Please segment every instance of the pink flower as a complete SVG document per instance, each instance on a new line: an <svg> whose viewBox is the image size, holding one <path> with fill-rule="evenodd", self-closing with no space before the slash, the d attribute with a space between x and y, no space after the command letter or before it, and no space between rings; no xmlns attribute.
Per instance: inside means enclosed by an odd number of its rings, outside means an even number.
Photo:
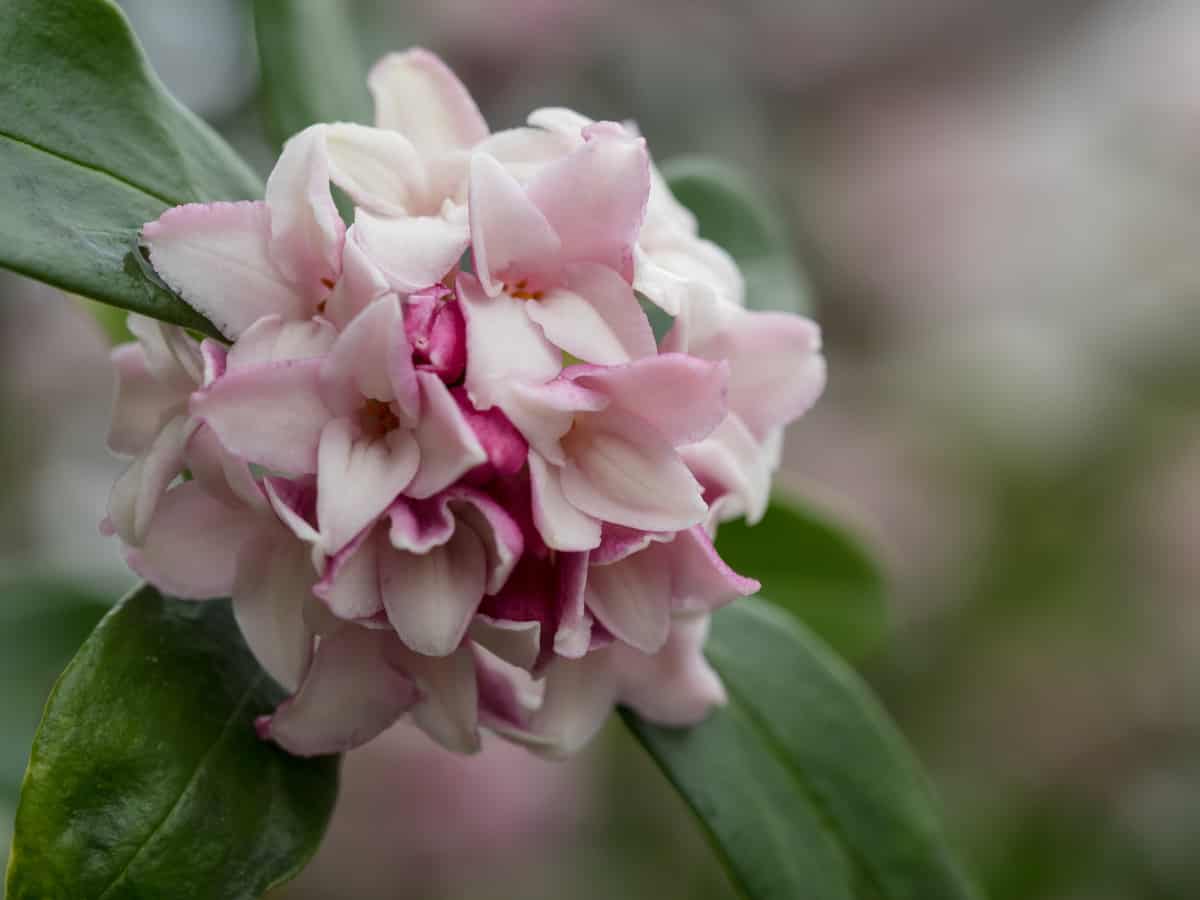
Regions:
<svg viewBox="0 0 1200 900"><path fill-rule="evenodd" d="M187 411L191 392L215 379L225 366L225 351L211 340L199 345L180 328L135 315L128 316L128 326L139 342L118 346L111 355L117 370L117 392L107 446L116 453L133 457L131 464L116 482L110 496L108 515L101 526L108 533L116 532L128 544L137 544L145 539L149 523L162 494L188 463L189 447L201 426Z"/></svg>
<svg viewBox="0 0 1200 900"><path fill-rule="evenodd" d="M110 444L136 460L114 490L110 521L134 570L172 594L195 599L229 595L248 643L263 664L293 694L258 726L261 735L300 755L336 752L363 744L405 716L447 748L472 753L487 729L546 756L566 756L588 741L617 702L667 725L696 723L725 693L701 652L710 612L759 588L724 565L711 541L719 520L762 515L784 427L814 403L825 381L816 325L797 317L744 310L740 274L727 254L697 236L694 217L675 201L632 129L553 109L535 112L529 126L491 135L462 84L427 51L390 55L371 72L377 126L315 125L288 141L261 202L179 207L144 227L143 238L157 272L234 342L195 344L178 330L135 322L142 344L116 351L121 383ZM659 347L634 289L676 317ZM331 182L354 200L355 222L347 229L332 203ZM185 467L193 478L166 489Z"/></svg>

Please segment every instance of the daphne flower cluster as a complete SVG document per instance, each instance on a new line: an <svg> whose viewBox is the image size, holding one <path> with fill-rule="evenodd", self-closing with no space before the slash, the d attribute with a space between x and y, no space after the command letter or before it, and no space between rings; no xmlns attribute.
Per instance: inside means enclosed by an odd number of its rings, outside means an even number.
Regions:
<svg viewBox="0 0 1200 900"><path fill-rule="evenodd" d="M337 752L365 742L405 715L448 749L473 751L483 727L548 756L567 755L586 743L618 701L666 725L694 723L725 696L701 653L710 611L758 588L723 564L710 540L720 520L762 515L784 426L811 406L825 383L818 329L806 318L745 310L739 271L727 253L698 236L695 219L672 196L632 128L557 109L537 110L523 127L491 134L465 88L434 55L414 50L384 58L369 75L377 125L313 125L289 141L267 183L265 201L177 206L144 227L141 240L157 273L229 339L196 341L176 327L131 317L137 341L114 351L120 382L109 445L134 459L113 490L105 529L119 536L132 569L166 592L185 598L232 596L236 618L255 656L292 696L257 724L261 735L300 755ZM657 342L641 302L654 303L675 319L671 331ZM354 221L347 227L333 201L332 183L354 202Z"/></svg>

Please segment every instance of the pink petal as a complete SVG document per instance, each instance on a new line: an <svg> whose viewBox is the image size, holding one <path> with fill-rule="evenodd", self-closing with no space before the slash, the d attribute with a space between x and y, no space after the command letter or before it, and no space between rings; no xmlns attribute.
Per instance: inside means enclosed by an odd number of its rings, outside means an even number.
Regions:
<svg viewBox="0 0 1200 900"><path fill-rule="evenodd" d="M207 426L200 426L192 435L185 452L185 463L193 478L210 495L233 507L243 506L251 510L267 511L268 501L245 461L231 454L223 447L212 429Z"/></svg>
<svg viewBox="0 0 1200 900"><path fill-rule="evenodd" d="M252 365L324 356L334 344L337 334L331 323L323 319L288 321L277 315L263 317L246 329L230 349L225 360L226 371Z"/></svg>
<svg viewBox="0 0 1200 900"><path fill-rule="evenodd" d="M737 264L727 252L713 242L691 235L673 235L662 242L649 237L643 228L640 246L644 252L634 260L645 269L641 279L652 287L658 285L669 286L668 290L682 290L688 302L700 302L705 294L711 295L716 301L740 308L744 305L744 281Z"/></svg>
<svg viewBox="0 0 1200 900"><path fill-rule="evenodd" d="M487 455L446 385L435 375L424 371L416 373L421 387L422 412L413 433L420 452L420 466L405 492L408 496L420 499L427 498L448 487L473 468L487 461Z"/></svg>
<svg viewBox="0 0 1200 900"><path fill-rule="evenodd" d="M407 421L415 420L419 407L418 390L405 331L400 301L393 293L377 299L354 318L338 337L322 366L320 376L323 396L327 405L344 415L356 410L364 397L387 403L394 401Z"/></svg>
<svg viewBox="0 0 1200 900"><path fill-rule="evenodd" d="M586 651L591 620L584 610L583 597L583 581L586 576L586 553L561 553L552 558L548 556L537 558L526 552L518 561L510 576L498 592L485 598L478 612L492 622L509 623L538 623L539 649L531 670L542 668L557 653L579 656ZM576 653L569 652L578 646L582 637L582 648Z"/></svg>
<svg viewBox="0 0 1200 900"><path fill-rule="evenodd" d="M528 125L571 139L573 146L577 146L583 142L583 131L594 124L593 120L573 110L563 107L543 107L535 110L527 116Z"/></svg>
<svg viewBox="0 0 1200 900"><path fill-rule="evenodd" d="M479 411L471 404L464 388L459 387L452 390L452 394L469 426L486 453L488 466L482 474L481 481L485 481L496 475L505 476L513 475L524 466L529 445L499 408L494 407L485 411Z"/></svg>
<svg viewBox="0 0 1200 900"><path fill-rule="evenodd" d="M431 657L412 652L397 640L389 649L390 658L405 669L417 682L420 692L420 700L412 710L413 721L438 743L450 750L462 753L475 753L480 747L478 728L478 692L472 648L466 643L451 654L443 657Z"/></svg>
<svg viewBox="0 0 1200 900"><path fill-rule="evenodd" d="M276 471L288 474L305 474L317 471L317 449L321 431L332 416L318 392L319 358L248 367L228 373L208 388L194 395L190 406L192 414L212 427L223 445L232 453Z"/></svg>
<svg viewBox="0 0 1200 900"><path fill-rule="evenodd" d="M387 510L389 525L388 537L394 549L421 555L447 543L453 535L456 527L456 520L447 503L438 501L415 501L402 497L397 499Z"/></svg>
<svg viewBox="0 0 1200 900"><path fill-rule="evenodd" d="M594 565L604 565L622 560L649 547L653 543L667 542L673 539L674 533L657 533L640 531L605 523L601 545L590 552L589 562Z"/></svg>
<svg viewBox="0 0 1200 900"><path fill-rule="evenodd" d="M458 487L446 492L439 500L449 505L456 517L458 529L469 528L480 538L485 551L487 576L484 590L488 594L495 594L503 587L524 551L524 538L516 521L496 502L481 492L470 488Z"/></svg>
<svg viewBox="0 0 1200 900"><path fill-rule="evenodd" d="M459 299L467 324L468 361L465 384L473 403L480 409L487 409L497 404L506 393L505 385L515 379L543 382L554 378L562 368L561 352L547 341L541 331L525 314L524 302L505 295L488 298L474 277L462 273L456 281Z"/></svg>
<svg viewBox="0 0 1200 900"><path fill-rule="evenodd" d="M820 330L811 320L788 314L748 311L738 315L727 332L706 343L701 352L710 358L728 358L732 373L729 386L729 408L739 414L754 435L760 439L773 427L790 422L808 410L820 395L825 385L826 372L824 358L820 353Z"/></svg>
<svg viewBox="0 0 1200 900"><path fill-rule="evenodd" d="M417 150L407 138L395 132L349 123L338 123L322 126L328 160L330 180L344 191L356 206L381 215L404 215L419 207L428 190L425 180L425 170Z"/></svg>
<svg viewBox="0 0 1200 900"><path fill-rule="evenodd" d="M404 305L404 319L407 336L413 351L414 363L419 370L432 372L448 384L459 381L465 368L466 358L466 327L461 309L449 290L439 285L428 290L408 296Z"/></svg>
<svg viewBox="0 0 1200 900"><path fill-rule="evenodd" d="M147 367L145 353L138 343L127 343L113 349L112 358L116 372L116 394L113 407L112 420L107 442L113 452L124 455L134 455L142 452L150 445L168 421L186 410L186 402L190 391L181 391L155 377Z"/></svg>
<svg viewBox="0 0 1200 900"><path fill-rule="evenodd" d="M307 756L337 753L362 745L391 725L418 700L418 692L412 680L390 660L388 645L396 639L388 632L349 626L321 641L308 674L298 692L278 708L273 716L260 719L258 723L260 737L274 741L293 754Z"/></svg>
<svg viewBox="0 0 1200 900"><path fill-rule="evenodd" d="M311 545L318 544L320 537L316 527L316 479L312 475L295 480L269 476L263 479L263 487L273 511L283 524L300 540Z"/></svg>
<svg viewBox="0 0 1200 900"><path fill-rule="evenodd" d="M144 541L139 547L129 548L126 553L127 562L134 571L166 593L179 597L197 599L228 596L234 587L237 556L242 547L261 525L261 521L253 512L228 506L205 493L196 482L185 482L176 486L162 496Z"/></svg>
<svg viewBox="0 0 1200 900"><path fill-rule="evenodd" d="M227 365L227 351L224 345L211 338L205 338L201 343L200 348L203 365L203 373L200 385L206 387L210 385L218 378L224 375Z"/></svg>
<svg viewBox="0 0 1200 900"><path fill-rule="evenodd" d="M470 94L450 69L435 55L424 49L417 48L401 53L389 54L375 64L368 75L368 86L375 102L375 123L377 127L399 131L409 138L424 156L472 146L487 136L488 128Z"/></svg>
<svg viewBox="0 0 1200 900"><path fill-rule="evenodd" d="M447 543L420 554L396 550L384 550L379 561L381 591L388 619L405 645L425 656L444 656L454 651L462 641L472 617L483 595L486 577L486 555L481 539L471 528L458 527Z"/></svg>
<svg viewBox="0 0 1200 900"><path fill-rule="evenodd" d="M518 736L518 742L532 746L545 743L527 731L529 715L540 701L540 692L527 670L512 663L479 643L472 646L477 681L480 724L503 736L513 734Z"/></svg>
<svg viewBox="0 0 1200 900"><path fill-rule="evenodd" d="M159 219L144 226L141 234L154 269L181 297L213 323L226 337L235 338L263 315L278 314L287 319L306 318L310 311L305 299L277 264L269 250L270 220L266 205L260 202L190 204L169 209Z"/></svg>
<svg viewBox="0 0 1200 900"><path fill-rule="evenodd" d="M341 417L328 423L322 432L319 440L317 518L322 538L322 548L328 555L337 552L384 512L410 482L418 467L419 451L412 434L404 428L398 428L379 438L358 436L350 420Z"/></svg>
<svg viewBox="0 0 1200 900"><path fill-rule="evenodd" d="M769 499L771 474L768 456L738 415L730 413L711 435L700 442L679 448L680 454L705 489L705 497L711 505L722 500L722 520L744 516L750 525L757 523L765 513Z"/></svg>
<svg viewBox="0 0 1200 900"><path fill-rule="evenodd" d="M582 142L582 136L577 134L574 139L533 127L518 127L494 133L475 147L475 153L485 154L496 159L522 184L526 183L548 163L562 158Z"/></svg>
<svg viewBox="0 0 1200 900"><path fill-rule="evenodd" d="M589 554L585 552L573 553L561 553L558 557L558 569L559 575L557 591L558 622L553 641L554 653L567 658L580 658L587 652L592 642L593 619L586 610L585 591L589 568Z"/></svg>
<svg viewBox="0 0 1200 900"><path fill-rule="evenodd" d="M682 277L663 265L638 244L634 252L635 275L632 284L635 291L643 295L670 316L678 316L684 305L688 303L692 287L688 280Z"/></svg>
<svg viewBox="0 0 1200 900"><path fill-rule="evenodd" d="M729 365L723 362L716 363L678 353L668 353L640 360L625 366L568 370L567 376L580 385L600 393L609 399L611 407L636 416L649 423L671 444L676 447L703 439L725 419L727 414L726 392L729 379Z"/></svg>
<svg viewBox="0 0 1200 900"><path fill-rule="evenodd" d="M595 262L613 269L629 283L633 277L633 248L643 219L650 187L649 159L643 139L630 137L620 126L613 123L597 123L586 130L587 142L561 160L549 164L531 180L527 188L529 195L562 240L562 262Z"/></svg>
<svg viewBox="0 0 1200 900"><path fill-rule="evenodd" d="M546 462L540 454L531 450L528 457L533 501L533 518L539 534L548 547L563 551L582 551L598 546L601 540L601 526L598 520L580 510L569 501L563 492L560 469Z"/></svg>
<svg viewBox="0 0 1200 900"><path fill-rule="evenodd" d="M487 615L477 614L472 620L467 634L470 639L506 662L527 671L533 668L539 656L541 641L541 623L537 621L515 621L495 619Z"/></svg>
<svg viewBox="0 0 1200 900"><path fill-rule="evenodd" d="M200 384L204 376L204 362L196 342L180 327L136 314L126 316L127 328L137 339L144 352L147 369L155 378L182 393L191 391Z"/></svg>
<svg viewBox="0 0 1200 900"><path fill-rule="evenodd" d="M733 601L737 598L754 594L761 586L758 581L738 575L721 559L709 537L702 527L697 526L678 533L674 541L654 548L646 553L659 557L659 563L670 572L670 595L672 612L676 614L710 612Z"/></svg>
<svg viewBox="0 0 1200 900"><path fill-rule="evenodd" d="M577 413L598 411L606 407L609 401L602 395L577 385L567 379L557 378L548 382L538 383L516 380L509 384L501 407L506 416L519 431L531 447L555 465L565 461L560 440L571 429Z"/></svg>
<svg viewBox="0 0 1200 900"><path fill-rule="evenodd" d="M602 625L621 641L646 653L654 653L667 641L670 625L671 599L671 570L662 565L663 560L652 550L646 550L610 564L589 567L585 597L588 608Z"/></svg>
<svg viewBox="0 0 1200 900"><path fill-rule="evenodd" d="M594 416L580 416L574 429L561 441L568 458L561 479L563 495L574 507L600 520L644 531L674 531L700 523L707 513L700 486L670 444L642 420L617 411L607 410Z"/></svg>
<svg viewBox="0 0 1200 900"><path fill-rule="evenodd" d="M506 281L511 285L522 279L535 281L530 290L537 290L547 274L558 268L561 243L554 230L514 177L495 159L487 154L477 153L472 156L469 187L469 203L474 271L488 295L498 294Z"/></svg>
<svg viewBox="0 0 1200 900"><path fill-rule="evenodd" d="M385 550L379 560L379 582L388 619L405 645L426 656L444 656L454 651L462 641L484 591L487 563L486 553L478 534L469 528L458 527L449 540L425 553Z"/></svg>
<svg viewBox="0 0 1200 900"><path fill-rule="evenodd" d="M708 632L708 616L673 621L668 643L655 655L646 655L632 648L616 645L610 650L614 654L613 668L617 674L620 700L650 721L670 727L683 727L697 724L705 718L714 706L724 705L727 697L719 677L703 657L702 648Z"/></svg>
<svg viewBox="0 0 1200 900"><path fill-rule="evenodd" d="M577 263L567 270L567 287L550 290L539 300L529 302L526 307L529 317L541 327L549 341L580 360L601 365L618 365L636 359L653 356L657 351L655 339L647 318L629 285L613 270L593 263Z"/></svg>
<svg viewBox="0 0 1200 900"><path fill-rule="evenodd" d="M554 758L570 756L588 743L599 731L613 709L617 687L609 656L610 649L590 653L578 660L558 658L546 671L545 694L541 707L530 717L528 730L540 740L530 746L531 751ZM509 735L510 739L520 740L519 736Z"/></svg>
<svg viewBox="0 0 1200 900"><path fill-rule="evenodd" d="M140 545L144 542L160 499L170 483L179 475L184 465L185 447L199 423L185 415L179 415L169 421L146 450L134 460L114 484L109 497L108 518L115 531L127 544Z"/></svg>
<svg viewBox="0 0 1200 900"><path fill-rule="evenodd" d="M364 532L330 558L324 575L313 589L314 594L323 600L331 613L338 618L353 621L369 620L383 611L378 572L380 551L386 542L381 529Z"/></svg>
<svg viewBox="0 0 1200 900"><path fill-rule="evenodd" d="M239 553L232 593L234 614L244 638L259 662L268 673L287 690L296 691L312 659L313 635L303 614L305 605L311 601L315 574L308 562L308 548L281 529L273 528L249 540Z"/></svg>
<svg viewBox="0 0 1200 900"><path fill-rule="evenodd" d="M314 306L325 297L339 277L345 226L334 204L329 185L330 173L324 126L314 125L300 132L287 141L266 185L266 206L270 212L270 256L279 269L296 288L307 305L304 312L290 318L305 318Z"/></svg>
<svg viewBox="0 0 1200 900"><path fill-rule="evenodd" d="M380 217L359 208L356 214L353 237L365 254L380 271L394 290L404 294L415 292L440 282L457 264L470 240L466 223L431 215L394 217Z"/></svg>
<svg viewBox="0 0 1200 900"><path fill-rule="evenodd" d="M325 301L324 315L340 330L345 328L349 322L372 302L391 290L386 278L376 265L369 258L358 242L356 227L352 225L347 233L343 251L341 276Z"/></svg>

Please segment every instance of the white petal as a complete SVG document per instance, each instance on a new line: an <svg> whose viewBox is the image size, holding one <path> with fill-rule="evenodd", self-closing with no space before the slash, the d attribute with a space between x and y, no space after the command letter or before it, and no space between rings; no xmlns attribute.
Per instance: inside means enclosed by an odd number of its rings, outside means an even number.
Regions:
<svg viewBox="0 0 1200 900"><path fill-rule="evenodd" d="M250 365L318 357L328 353L337 336L332 324L322 319L287 321L280 316L275 315L261 318L244 332L229 351L226 360L226 370L242 368Z"/></svg>
<svg viewBox="0 0 1200 900"><path fill-rule="evenodd" d="M226 374L207 389L194 395L191 402L191 414L211 426L223 445L232 453L281 473L296 475L316 472L318 445L321 431L332 415L320 396L318 378L321 359L309 359L246 367Z"/></svg>
<svg viewBox="0 0 1200 900"><path fill-rule="evenodd" d="M528 730L541 740L530 747L530 751L554 758L570 756L589 742L601 728L611 712L616 698L616 679L611 667L610 648L591 652L579 660L557 658L546 672L544 700L538 711L531 717Z"/></svg>
<svg viewBox="0 0 1200 900"><path fill-rule="evenodd" d="M561 441L568 458L562 472L562 493L574 507L601 520L645 531L675 531L703 522L707 509L700 486L674 449L645 422L610 410L592 417L579 417L575 429Z"/></svg>
<svg viewBox="0 0 1200 900"><path fill-rule="evenodd" d="M377 216L360 209L356 214L353 236L355 241L396 291L406 295L439 283L458 262L470 240L467 223L434 215L385 217Z"/></svg>
<svg viewBox="0 0 1200 900"><path fill-rule="evenodd" d="M270 220L270 255L279 269L296 288L310 309L326 296L340 274L340 262L345 226L334 204L329 185L329 165L324 126L316 125L305 129L289 139L267 181L265 198Z"/></svg>
<svg viewBox="0 0 1200 900"><path fill-rule="evenodd" d="M447 543L420 554L397 550L384 550L379 561L381 590L388 617L402 641L415 652L428 656L444 656L454 651L461 643L471 619L482 598L486 579L486 554L481 540L471 528L459 527Z"/></svg>
<svg viewBox="0 0 1200 900"><path fill-rule="evenodd" d="M179 415L167 423L144 453L137 457L115 483L109 496L108 517L116 532L128 544L139 545L145 540L150 523L160 499L170 483L181 473L184 463L186 445L199 423L185 415Z"/></svg>
<svg viewBox="0 0 1200 900"><path fill-rule="evenodd" d="M328 555L337 552L380 515L410 482L418 466L419 451L411 433L399 427L380 438L358 438L349 419L335 419L322 430L319 447L317 518L322 538L322 548Z"/></svg>
<svg viewBox="0 0 1200 900"><path fill-rule="evenodd" d="M229 596L234 585L237 555L246 541L262 524L257 515L247 510L230 507L206 494L196 482L184 482L163 494L142 546L127 549L126 559L134 571L168 594L191 599Z"/></svg>
<svg viewBox="0 0 1200 900"><path fill-rule="evenodd" d="M416 680L421 694L420 702L412 709L413 721L436 741L448 749L462 753L476 752L480 745L478 729L478 693L473 654L470 646L465 644L449 656L432 657L414 653L398 642L391 657Z"/></svg>
<svg viewBox="0 0 1200 900"><path fill-rule="evenodd" d="M402 53L389 54L375 64L368 76L368 85L375 103L375 122L378 127L399 131L412 141L424 156L472 146L487 136L488 128L470 94L450 69L436 55L418 47Z"/></svg>
<svg viewBox="0 0 1200 900"><path fill-rule="evenodd" d="M406 490L406 495L418 499L427 498L448 487L473 468L487 461L487 454L445 384L434 374L422 371L415 374L420 385L422 412L413 433L420 450L420 464L416 474Z"/></svg>
<svg viewBox="0 0 1200 900"><path fill-rule="evenodd" d="M472 399L479 408L485 409L497 404L504 393L505 382L520 379L536 383L551 380L562 368L562 353L547 341L539 328L531 322L524 310L524 302L503 294L489 299L474 277L463 274L457 280L458 294L467 325L468 361L465 384Z"/></svg>
<svg viewBox="0 0 1200 900"><path fill-rule="evenodd" d="M395 132L349 123L338 123L324 126L324 132L329 161L329 179L347 193L356 206L383 215L402 215L413 211L426 194L425 167L410 140Z"/></svg>
<svg viewBox="0 0 1200 900"><path fill-rule="evenodd" d="M671 592L671 573L652 552L644 551L610 564L589 567L586 591L587 606L599 621L619 640L646 653L657 652L666 642L670 626Z"/></svg>
<svg viewBox="0 0 1200 900"><path fill-rule="evenodd" d="M116 372L116 393L107 445L115 453L132 456L146 450L168 421L186 410L186 402L192 388L181 390L155 377L148 367L145 354L140 344L128 343L113 349L112 358Z"/></svg>
<svg viewBox="0 0 1200 900"><path fill-rule="evenodd" d="M489 296L500 292L503 280L515 280L540 272L548 266L556 269L561 244L553 229L513 176L492 156L477 152L471 159L469 199L472 248L475 274Z"/></svg>
<svg viewBox="0 0 1200 900"><path fill-rule="evenodd" d="M143 227L142 236L153 266L162 279L229 338L235 338L263 315L279 314L286 319L306 318L310 307L295 286L277 266L269 250L269 215L263 202L191 204L170 209L157 220Z"/></svg>
<svg viewBox="0 0 1200 900"><path fill-rule="evenodd" d="M531 482L534 524L546 545L559 551L574 551L587 550L599 545L601 540L601 526L599 521L578 509L567 500L562 490L560 470L546 462L537 452L531 450L528 459Z"/></svg>
<svg viewBox="0 0 1200 900"><path fill-rule="evenodd" d="M610 269L594 264L575 264L571 269L567 288L549 290L541 300L529 302L526 307L528 316L541 327L549 341L580 360L600 365L617 365L656 354L657 347L649 322L629 285Z"/></svg>

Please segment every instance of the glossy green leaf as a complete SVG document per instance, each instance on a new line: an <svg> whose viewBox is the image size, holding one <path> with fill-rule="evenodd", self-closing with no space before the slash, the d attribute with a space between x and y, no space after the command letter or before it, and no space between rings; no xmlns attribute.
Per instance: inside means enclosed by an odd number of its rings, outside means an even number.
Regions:
<svg viewBox="0 0 1200 900"><path fill-rule="evenodd" d="M149 586L135 590L103 620L61 677L46 706L21 793L7 883L8 900L53 898L254 898L295 874L315 850L333 808L337 785L337 758L298 759L256 738L253 722L281 699L282 691L262 672L240 636L227 601L189 602L164 597Z"/></svg>
<svg viewBox="0 0 1200 900"><path fill-rule="evenodd" d="M6 864L12 826L22 778L42 710L57 677L111 604L96 589L63 579L40 576L16 576L6 573L0 577L0 871Z"/></svg>
<svg viewBox="0 0 1200 900"><path fill-rule="evenodd" d="M730 702L692 729L669 729L651 725L625 711L626 721L694 811L736 886L747 900L964 900L978 896L949 850L927 781L895 727L855 673L791 616L753 597L717 612L706 652L725 683Z"/></svg>
<svg viewBox="0 0 1200 900"><path fill-rule="evenodd" d="M94 590L64 579L3 576L0 580L0 803L15 808L31 745L45 701L58 676L110 605Z"/></svg>
<svg viewBox="0 0 1200 900"><path fill-rule="evenodd" d="M262 185L258 178L212 130L170 96L151 69L119 8L109 0L6 0L0 20L0 266L96 300L215 334L205 319L142 271L135 242L140 226L171 206L193 201L236 200L261 197Z"/></svg>
<svg viewBox="0 0 1200 900"><path fill-rule="evenodd" d="M663 173L675 197L696 215L701 235L723 247L737 262L745 279L747 307L754 309L804 313L812 312L810 289L794 258L785 226L748 178L730 166L708 158L684 157L669 161L663 167Z"/></svg>
<svg viewBox="0 0 1200 900"><path fill-rule="evenodd" d="M776 495L762 521L750 528L741 520L721 525L716 542L722 557L738 572L760 580L764 597L791 612L849 660L860 660L878 644L886 630L886 601L883 577L871 556L845 528L823 515Z"/></svg>
<svg viewBox="0 0 1200 900"><path fill-rule="evenodd" d="M272 139L279 147L292 135L315 122L371 122L371 109L365 81L366 74L347 12L341 4L306 0L254 0L255 27L262 75L266 121Z"/></svg>

